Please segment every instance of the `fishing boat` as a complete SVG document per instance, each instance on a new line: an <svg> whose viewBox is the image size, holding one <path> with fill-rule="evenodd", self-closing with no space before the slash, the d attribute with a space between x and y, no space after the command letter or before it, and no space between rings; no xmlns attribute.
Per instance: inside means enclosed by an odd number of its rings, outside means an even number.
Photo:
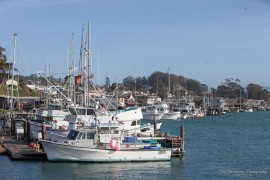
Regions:
<svg viewBox="0 0 270 180"><path fill-rule="evenodd" d="M105 124L110 122L113 123L120 123L122 126L122 130L124 130L126 134L133 135L139 134L140 135L149 135L154 133L154 125L149 123L145 124L141 124L142 114L142 110L138 107L130 107L120 110L113 112L107 113L109 112L100 113L102 112L97 110L99 109L80 107L71 107L70 109L71 113L68 117L69 124L66 130L52 129L48 128L46 132L46 136L48 140L53 140L58 137L59 134L62 137L67 137L71 129L79 129L85 127L92 127L97 124ZM162 124L162 122L156 124L156 130L159 130Z"/></svg>
<svg viewBox="0 0 270 180"><path fill-rule="evenodd" d="M159 113L155 106L146 106L148 107L143 107L142 110L143 115L143 119L148 120L160 120L162 118L163 114L164 113Z"/></svg>
<svg viewBox="0 0 270 180"><path fill-rule="evenodd" d="M52 141L40 140L46 153L49 161L61 161L84 162L125 162L148 161L169 161L171 157L171 148L162 147L161 144L166 139L152 137L148 137L126 136L122 130L122 125L109 123L110 124L97 124L94 128L90 128L74 129L69 132L67 138L59 139L56 141Z"/></svg>

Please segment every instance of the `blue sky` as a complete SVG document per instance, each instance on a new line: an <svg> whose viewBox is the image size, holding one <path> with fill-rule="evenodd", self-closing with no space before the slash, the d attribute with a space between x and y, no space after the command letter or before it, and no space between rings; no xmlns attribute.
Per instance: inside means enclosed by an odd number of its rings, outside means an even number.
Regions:
<svg viewBox="0 0 270 180"><path fill-rule="evenodd" d="M50 64L52 74L56 77L63 77L67 74L69 37L74 33L75 51L75 60L79 63L79 51L82 26L86 26L89 20L91 24L91 37L93 68L95 75L95 81L104 84L106 76L110 78L111 82L120 81L129 75L142 76L148 76L155 71L169 72L191 78L215 88L229 78L240 79L242 87L252 83L270 87L270 1L266 0L129 0L15 0L1 0L0 5L0 46L5 48L7 57L12 60L13 42L13 34L17 32L17 61L16 65L21 74L27 75L34 74L40 71L45 71L45 65ZM99 77L97 72L99 63Z"/></svg>

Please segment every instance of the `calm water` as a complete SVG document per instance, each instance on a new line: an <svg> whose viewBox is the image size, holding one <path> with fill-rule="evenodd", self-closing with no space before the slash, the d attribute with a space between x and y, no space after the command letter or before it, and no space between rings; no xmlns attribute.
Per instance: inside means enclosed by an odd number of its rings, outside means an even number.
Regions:
<svg viewBox="0 0 270 180"><path fill-rule="evenodd" d="M42 162L20 161L12 161L6 156L0 156L0 179L96 179L176 179L270 179L270 112L255 112L253 113L232 113L217 117L209 117L202 119L193 119L177 121L164 121L161 130L173 135L178 135L180 125L185 126L185 156L183 160L174 158L169 162L133 163L111 163L107 164L77 163L62 163Z"/></svg>

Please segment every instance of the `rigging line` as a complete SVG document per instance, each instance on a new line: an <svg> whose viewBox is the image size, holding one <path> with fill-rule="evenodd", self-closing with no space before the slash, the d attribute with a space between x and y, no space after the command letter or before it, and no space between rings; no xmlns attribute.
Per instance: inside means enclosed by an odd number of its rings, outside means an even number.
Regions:
<svg viewBox="0 0 270 180"><path fill-rule="evenodd" d="M94 83L92 80L89 80L89 81L93 87L95 91L96 91L100 94L102 94L102 93L99 89ZM114 109L115 111L116 109L111 102L111 99L113 98L111 98L108 103L108 105L111 105ZM104 100L102 98L101 101L105 104ZM104 109L103 106L102 108ZM99 106L100 106L100 105L99 104Z"/></svg>
<svg viewBox="0 0 270 180"><path fill-rule="evenodd" d="M94 83L90 80L89 81L93 87L95 91L97 91L99 94L103 94L101 92L100 93ZM107 110L99 104L98 105L99 107L105 110ZM90 98L96 102L97 105L97 101L91 97ZM104 103L103 99L100 100L105 104L105 101Z"/></svg>
<svg viewBox="0 0 270 180"><path fill-rule="evenodd" d="M41 74L39 75L44 78L51 86L56 87L55 85L54 85ZM59 90L58 88L55 88L57 91L67 99L69 98L60 91Z"/></svg>
<svg viewBox="0 0 270 180"><path fill-rule="evenodd" d="M26 66L26 70L28 74L29 76L30 74L29 67L27 65L24 54L23 53L22 47L20 43L20 41L18 41L17 45L18 43L18 49L22 56L23 61L25 68ZM19 64L19 61L18 62Z"/></svg>

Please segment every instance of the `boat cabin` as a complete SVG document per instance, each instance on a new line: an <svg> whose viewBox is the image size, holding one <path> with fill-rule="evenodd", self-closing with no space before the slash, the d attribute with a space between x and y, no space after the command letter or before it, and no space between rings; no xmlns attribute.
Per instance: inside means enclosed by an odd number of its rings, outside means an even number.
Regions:
<svg viewBox="0 0 270 180"><path fill-rule="evenodd" d="M76 107L77 108L71 107L73 108L69 108L71 114L74 115L91 115L95 116L96 115L95 113L95 109L93 108L79 107L78 108Z"/></svg>
<svg viewBox="0 0 270 180"><path fill-rule="evenodd" d="M119 124L99 124L93 129L94 128L87 129L89 128L74 129L70 131L67 137L64 141L65 144L76 145L74 146L86 147L95 148L98 146L97 145L110 143L111 139L117 140L121 141L122 131L119 130L119 126L123 126Z"/></svg>

